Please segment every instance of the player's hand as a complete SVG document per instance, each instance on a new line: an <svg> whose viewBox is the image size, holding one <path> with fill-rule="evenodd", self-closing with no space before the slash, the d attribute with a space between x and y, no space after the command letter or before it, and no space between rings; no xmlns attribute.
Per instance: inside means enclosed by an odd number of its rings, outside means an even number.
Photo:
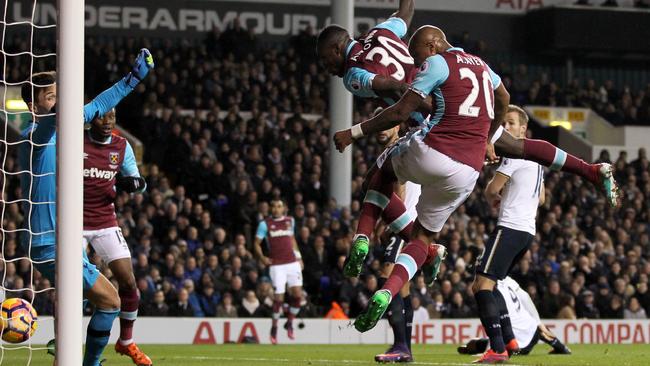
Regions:
<svg viewBox="0 0 650 366"><path fill-rule="evenodd" d="M486 156L486 164L488 165L495 164L499 162L499 157L496 155L494 146L493 144L489 144L487 145Z"/></svg>
<svg viewBox="0 0 650 366"><path fill-rule="evenodd" d="M148 49L142 48L139 53L135 60L131 73L127 77L127 82L130 86L134 88L137 84L147 76L150 70L154 68L155 64L154 63L153 57Z"/></svg>
<svg viewBox="0 0 650 366"><path fill-rule="evenodd" d="M499 208L501 202L501 198L502 198L500 194L497 194L493 196L491 195L487 195L486 198L490 207L497 208Z"/></svg>
<svg viewBox="0 0 650 366"><path fill-rule="evenodd" d="M263 259L261 260L264 265L269 266L273 263L272 262L270 258L265 256L261 258Z"/></svg>
<svg viewBox="0 0 650 366"><path fill-rule="evenodd" d="M341 154L346 148L348 146L353 142L351 131L350 129L345 129L347 130L342 130L335 133L334 138L334 142L337 149Z"/></svg>

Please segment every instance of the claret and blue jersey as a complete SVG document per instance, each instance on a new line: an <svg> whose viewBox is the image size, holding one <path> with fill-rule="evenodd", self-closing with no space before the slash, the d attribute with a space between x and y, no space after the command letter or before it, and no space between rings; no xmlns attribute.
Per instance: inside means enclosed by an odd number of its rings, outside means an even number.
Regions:
<svg viewBox="0 0 650 366"><path fill-rule="evenodd" d="M346 71L343 78L344 87L355 96L363 98L378 98L387 105L394 105L398 99L393 95L378 95L372 88L373 79L377 76L387 77L409 84L417 72L413 59L409 54L407 45L401 40L407 34L407 26L403 19L396 17L391 17L370 30L365 38L358 40L353 40L346 49ZM426 117L417 111L410 115L418 124L422 124Z"/></svg>
<svg viewBox="0 0 650 366"><path fill-rule="evenodd" d="M489 128L494 117L494 91L501 83L501 78L479 57L466 53L460 48L453 47L444 52L431 56L424 61L410 86L410 90L424 98L431 96L433 100L433 107L429 120L419 135L424 137L428 145L460 162L470 166L479 172L482 168Z"/></svg>

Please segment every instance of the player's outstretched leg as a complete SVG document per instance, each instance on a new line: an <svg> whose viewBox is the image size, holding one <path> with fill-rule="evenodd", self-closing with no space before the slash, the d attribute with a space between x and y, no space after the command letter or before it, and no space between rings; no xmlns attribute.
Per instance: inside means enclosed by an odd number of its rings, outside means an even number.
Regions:
<svg viewBox="0 0 650 366"><path fill-rule="evenodd" d="M510 134L506 130L501 130L501 134L494 145L496 154L501 156L524 159L536 162L553 170L563 171L576 174L586 179L595 185L603 188L610 204L613 208L617 205L618 197L618 188L613 176L613 172L611 164L604 163L600 164L590 164L579 158L568 153L546 141L535 139L517 139Z"/></svg>
<svg viewBox="0 0 650 366"><path fill-rule="evenodd" d="M87 291L87 295L91 303L95 305L96 309L91 318L87 328L86 347L83 362L83 366L99 366L102 353L108 342L113 322L120 312L120 303L117 291L109 281L101 274L98 275L93 265L84 263L84 281L89 284L84 288L91 288ZM91 265L95 278L89 280L86 272Z"/></svg>
<svg viewBox="0 0 650 366"><path fill-rule="evenodd" d="M434 233L427 230L419 224L419 222L416 218L411 241L403 249L397 260L389 277L383 287L372 296L367 309L356 320L354 324L356 329L361 332L367 331L373 328L377 322L383 315L392 299L407 282L414 276L417 271L427 259L429 251L428 247L434 237Z"/></svg>
<svg viewBox="0 0 650 366"><path fill-rule="evenodd" d="M122 258L111 261L109 264L110 269L117 279L119 287L119 294L121 305L121 310L119 315L120 321L120 336L115 345L115 350L118 354L125 355L131 358L134 364L138 366L152 366L152 360L143 352L138 347L133 338L133 331L134 323L137 318L139 303L139 293L136 287L135 279L130 258Z"/></svg>
<svg viewBox="0 0 650 366"><path fill-rule="evenodd" d="M375 356L375 362L409 362L413 360L407 344L406 323L405 319L404 304L403 298L401 296L397 296L390 304L387 317L392 330L393 330L394 342L386 352Z"/></svg>
<svg viewBox="0 0 650 366"><path fill-rule="evenodd" d="M498 305L493 293L495 282L489 278L482 275L478 274L473 285L473 291L478 307L480 320L490 340L490 349L486 352L478 359L473 363L488 364L500 363L508 360L509 358L504 342L501 328L501 324Z"/></svg>
<svg viewBox="0 0 650 366"><path fill-rule="evenodd" d="M393 222L406 212L403 202L394 193L394 186L397 180L391 169L385 168L378 168L368 179L368 189L363 204L355 237L343 270L346 277L358 277L362 270L364 261L369 250L369 239L371 234L374 229L379 218L384 211L397 213L399 216L391 221L385 221L394 224L393 227L401 227L400 223ZM401 230L408 230L408 221ZM396 207L391 207L387 210L391 204Z"/></svg>
<svg viewBox="0 0 650 366"><path fill-rule="evenodd" d="M509 356L520 353L520 348L513 332L509 314L505 300L503 296L499 290L495 288L493 294L499 310L499 313L501 328L502 335L505 346Z"/></svg>

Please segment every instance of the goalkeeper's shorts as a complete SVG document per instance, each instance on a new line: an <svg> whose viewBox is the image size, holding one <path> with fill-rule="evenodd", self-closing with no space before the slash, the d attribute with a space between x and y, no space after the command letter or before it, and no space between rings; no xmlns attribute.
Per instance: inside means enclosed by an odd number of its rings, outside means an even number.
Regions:
<svg viewBox="0 0 650 366"><path fill-rule="evenodd" d="M55 271L56 245L52 244L51 245L35 246L31 248L31 259L35 262L34 265L39 272L50 281L52 286L55 286ZM83 250L83 287L84 291L91 289L94 285L99 275L99 271L97 270L96 266L89 262L86 252Z"/></svg>

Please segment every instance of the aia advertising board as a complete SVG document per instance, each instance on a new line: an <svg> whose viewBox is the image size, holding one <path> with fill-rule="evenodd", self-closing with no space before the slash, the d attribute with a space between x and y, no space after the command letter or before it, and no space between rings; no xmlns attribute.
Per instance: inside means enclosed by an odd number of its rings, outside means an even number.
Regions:
<svg viewBox="0 0 650 366"><path fill-rule="evenodd" d="M139 317L135 329L135 338L142 344L215 344L255 342L268 345L271 319L180 318L161 318ZM542 322L564 342L570 344L646 344L650 342L650 320L546 320ZM305 319L294 324L296 340L290 341L283 330L278 331L279 344L392 344L392 333L387 321L383 320L371 331L361 334L352 327L349 320ZM483 337L485 333L478 319L439 319L413 325L412 343L421 344L462 344L472 338ZM33 338L34 344L44 344L53 338L53 322L51 317L39 318L39 326ZM119 323L115 321L110 342L114 342L119 334ZM89 318L85 318L84 330Z"/></svg>

